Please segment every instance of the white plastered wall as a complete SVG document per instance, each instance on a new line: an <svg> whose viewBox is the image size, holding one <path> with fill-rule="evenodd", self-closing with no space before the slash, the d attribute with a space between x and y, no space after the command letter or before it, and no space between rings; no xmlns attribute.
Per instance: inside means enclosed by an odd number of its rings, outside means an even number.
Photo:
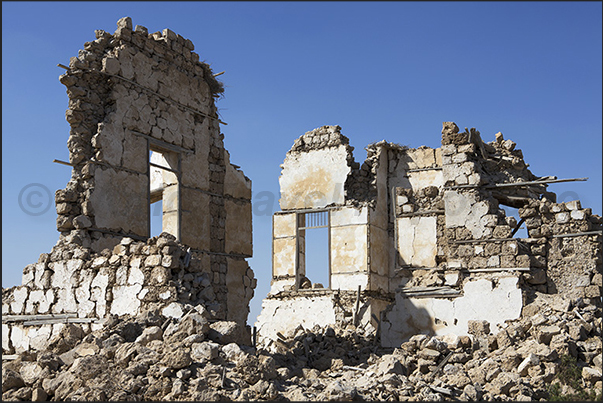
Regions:
<svg viewBox="0 0 603 403"><path fill-rule="evenodd" d="M427 217L416 216L414 217L401 217L397 219L398 239L398 248L400 256L399 264L404 266L408 265L414 267L436 267L437 241L437 232L436 217L431 216Z"/></svg>
<svg viewBox="0 0 603 403"><path fill-rule="evenodd" d="M407 298L398 293L393 308L387 314L382 326L382 334L381 339L383 347L399 347L401 343L409 339L412 335L419 334L444 335L446 334L467 335L468 329L467 325L469 320L488 320L492 333L496 333L506 320L512 320L520 318L523 303L521 290L518 286L519 277L513 276L497 278L495 283L492 279L482 278L469 281L463 286L463 296L454 299L429 297L430 298Z"/></svg>
<svg viewBox="0 0 603 403"><path fill-rule="evenodd" d="M281 193L280 204L282 210L305 208L321 208L333 203L338 204L344 204L344 185L351 169L348 165L348 151L344 145L308 151L303 153L294 153L287 156L282 167L282 171L279 181Z"/></svg>
<svg viewBox="0 0 603 403"><path fill-rule="evenodd" d="M358 209L351 207L345 207L331 210L331 289L354 290L360 285L362 289L366 289L368 282L367 252L368 208L364 207Z"/></svg>

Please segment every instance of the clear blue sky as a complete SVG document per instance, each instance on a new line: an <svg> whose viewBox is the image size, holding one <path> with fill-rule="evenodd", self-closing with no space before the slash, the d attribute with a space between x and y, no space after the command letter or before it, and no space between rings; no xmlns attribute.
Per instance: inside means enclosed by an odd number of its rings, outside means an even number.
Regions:
<svg viewBox="0 0 603 403"><path fill-rule="evenodd" d="M117 19L130 15L134 25L145 25L151 33L169 28L194 42L198 54L217 72L224 71L225 96L217 103L222 120L229 124L221 127L232 162L240 166L253 183L254 203L261 191L275 195L271 211L254 211L254 257L249 261L259 280L249 321L252 325L269 288L271 265L271 213L278 210L280 164L296 138L317 126L339 124L355 149L355 161L364 161L366 144L384 139L414 147L439 147L442 121L454 121L461 127L477 127L485 141L491 141L498 130L517 143L534 175L554 175L560 178L589 177L589 181L550 185L550 189L568 201L578 196L584 206L601 215L602 121L602 2L107 2L2 2L2 286L20 285L24 265L36 262L40 253L49 252L57 240L55 206L39 216L24 214L17 199L22 189L33 183L43 184L53 194L68 183L71 168L52 163L53 159L68 160L67 141L70 129L64 117L69 98L58 78L62 71L56 63L68 64L85 42L95 40L94 29L115 32ZM33 194L28 202L43 209L44 195Z"/></svg>

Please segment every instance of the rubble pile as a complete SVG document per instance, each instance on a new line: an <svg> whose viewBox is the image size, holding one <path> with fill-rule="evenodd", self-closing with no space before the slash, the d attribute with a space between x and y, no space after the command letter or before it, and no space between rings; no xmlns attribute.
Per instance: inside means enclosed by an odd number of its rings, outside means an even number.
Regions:
<svg viewBox="0 0 603 403"><path fill-rule="evenodd" d="M560 382L559 375L569 360L575 359L581 372L581 388L601 394L601 307L586 305L581 298L571 301L562 297L536 293L521 320L511 322L500 332L492 334L487 321L470 321L469 336L441 336L415 335L398 348L379 348L371 332L359 327L304 329L300 327L286 335L279 334L278 349L273 353L245 345L246 332L234 322L214 320L203 305L186 305L181 315L163 316L159 308L153 306L136 316L110 316L103 328L86 335L77 324L66 325L45 351L23 352L15 360L2 364L2 400L144 400L163 401L184 400L207 401L222 400L349 401L353 400L380 401L502 400L525 401L550 399L554 384L564 394L576 393L571 386Z"/></svg>
<svg viewBox="0 0 603 403"><path fill-rule="evenodd" d="M75 242L76 232L60 239L49 254L42 253L37 264L30 264L24 269L22 285L2 290L3 321L2 338L3 351L9 354L29 349L42 350L62 329L63 323L43 324L37 327L9 321L10 317L41 315L74 314L80 321L88 320L89 324L81 324L84 334L101 328L107 315L137 315L145 310L147 304L155 304L167 317L181 313L183 304L203 305L215 320L227 320L227 288L221 285L226 282L226 265L210 264L208 255L195 251L178 242L173 235L165 233L140 242L126 236L115 247L96 253ZM242 293L250 293L250 299L257 282L251 268L246 267L239 279L231 272L230 277L244 286Z"/></svg>

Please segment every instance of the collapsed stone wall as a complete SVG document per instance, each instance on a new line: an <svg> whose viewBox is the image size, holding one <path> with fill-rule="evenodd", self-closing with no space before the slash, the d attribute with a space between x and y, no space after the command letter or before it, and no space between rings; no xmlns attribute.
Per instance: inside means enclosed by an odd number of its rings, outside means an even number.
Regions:
<svg viewBox="0 0 603 403"><path fill-rule="evenodd" d="M25 267L22 286L3 290L3 313L10 315L75 315L79 318L101 319L106 315L135 314L147 304L158 303L209 304L216 319L234 321L245 326L256 280L245 259L252 256L251 181L232 163L225 148L215 101L223 91L223 85L216 80L209 65L200 61L191 41L167 29L151 34L142 26L133 27L131 18L119 19L114 35L97 29L95 41L88 42L70 62L60 80L67 88L69 101L66 119L71 126L67 144L72 174L67 186L55 193L59 239L51 254L42 254L38 263ZM40 348L57 330L43 325L39 331L2 320L11 335L3 338L3 349ZM151 203L162 199L162 238L150 238ZM171 237L166 244L163 236Z"/></svg>
<svg viewBox="0 0 603 403"><path fill-rule="evenodd" d="M281 333L277 339L275 352L242 345L239 330L232 322L212 321L208 311L201 305L185 308L181 315L164 316L159 309L151 309L135 316L111 317L103 328L86 335L75 325L67 324L45 351L22 352L2 365L2 401L113 401L136 400L183 401L266 400L283 401L538 401L559 399L561 393L569 400L601 400L601 308L582 303L572 304L565 298L540 293L523 319L511 322L508 327L496 333L487 321L471 321L467 336L429 336L421 333L393 348L380 348L376 342L373 329L352 326L300 326Z"/></svg>
<svg viewBox="0 0 603 403"><path fill-rule="evenodd" d="M42 254L38 263L29 265L24 269L22 285L8 289L3 289L2 313L3 317L2 342L3 353L23 352L29 349L42 350L56 337L67 322L78 323L86 333L102 328L104 319L111 316L138 315L152 308L157 309L166 317L179 316L189 306L203 305L213 320L232 320L242 325L246 323L237 316L227 316L228 305L219 300L216 292L217 284L207 258L176 241L174 236L165 233L144 241L136 241L131 238L124 238L112 250L106 249L98 253L74 244L58 242L50 254ZM256 283L252 269L245 263L241 271L230 274L231 282L238 284L244 294L255 289ZM35 315L52 315L75 314L76 318L30 327L25 319L36 319ZM26 315L22 320L14 315ZM245 320L248 312L243 312Z"/></svg>
<svg viewBox="0 0 603 403"><path fill-rule="evenodd" d="M457 126L451 122L444 122L441 153L443 164L417 170L441 169L443 176L442 186L433 186L424 181L424 187L395 187L395 217L437 217L437 249L433 266L442 270L492 268L531 268L537 271L531 274L532 285L547 266L546 255L548 250L553 254L559 243L564 235L574 235L600 229L600 218L592 216L590 209L580 209L579 200L563 204L554 204L555 194L546 190L546 184L532 184L528 186L492 187L487 185L500 183L509 184L547 179L537 177L528 170L521 152L511 140L504 140L501 133L497 133L495 142L483 143L477 130L473 129L460 133ZM589 262L580 266L592 272L600 258L590 259L601 254L597 234L583 235L587 246L579 254ZM518 208L518 214L527 227L529 238L512 238L519 224L513 216L507 216L500 204ZM424 277L425 272L418 272L416 277ZM444 280L441 275L438 285L443 285ZM569 238L562 242L574 242Z"/></svg>
<svg viewBox="0 0 603 403"><path fill-rule="evenodd" d="M441 164L428 164L421 158L422 163L405 170L410 180L395 189L395 212L399 270L392 273L391 290L396 293L396 302L386 310L384 326L388 335L382 340L387 346L418 333L441 334L448 332L466 334L468 320L487 318L496 330L508 320L519 319L523 308L532 301L538 292L562 295L599 306L601 293L601 219L588 209L582 209L579 201L556 204L556 194L547 190L547 183L556 181L557 177L538 177L530 172L521 152L513 141L504 139L502 133L497 133L495 141L484 143L476 129L460 131L454 122L444 122L442 133ZM435 177L413 183L413 176L436 171L441 172L441 179ZM517 207L521 222L506 214L502 206ZM525 222L529 238L514 238L517 229ZM493 299L499 301L496 307L478 304L482 299ZM430 180L440 185L431 187Z"/></svg>
<svg viewBox="0 0 603 403"><path fill-rule="evenodd" d="M442 147L434 149L423 146L414 149L384 140L367 146L367 159L361 164L355 162L347 139L339 126L325 126L304 134L287 153L280 178L282 211L276 213L273 222L273 282L258 323L261 342L274 341L278 325L284 329L296 326L285 321L292 315L308 325L321 322L346 326L347 322L336 318L337 309L330 298L342 289L353 293L360 286L359 300L367 301L372 315L361 322L376 331L380 326L382 344L394 346L418 333L442 335L448 333L467 334L469 321L487 319L497 331L509 320L516 320L537 293L564 294L598 306L601 302L601 218L582 208L579 201L556 203L556 195L548 190L548 184L558 181L554 176L538 177L531 172L515 142L496 132L494 141L484 142L476 128L460 130L454 122L443 122ZM330 271L331 290L324 290L306 279L304 215L329 213ZM301 195L329 194L337 177L337 197L317 199L298 197L294 206L283 202L294 192ZM320 320L295 313L301 305L318 311ZM330 147L339 151L337 158L330 158L322 151ZM528 238L520 238L515 235L522 224L527 228ZM517 209L519 219L506 213L504 206ZM481 304L484 299L499 301L504 306ZM305 171L293 171L292 161L304 166ZM318 180L306 181L308 169ZM297 292L308 287L306 294Z"/></svg>

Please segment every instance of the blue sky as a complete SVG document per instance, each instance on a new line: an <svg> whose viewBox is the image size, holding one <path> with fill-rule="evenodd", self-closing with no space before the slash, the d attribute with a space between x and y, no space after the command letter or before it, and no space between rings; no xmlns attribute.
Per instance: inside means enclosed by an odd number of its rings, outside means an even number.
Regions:
<svg viewBox="0 0 603 403"><path fill-rule="evenodd" d="M249 260L259 282L249 321L253 323L269 287L271 267L271 213L278 210L280 164L296 138L319 126L339 124L355 150L355 161L364 161L366 144L384 139L412 147L440 145L442 121L455 121L459 127L477 127L485 141L491 141L498 130L517 143L534 175L554 175L560 178L589 177L589 181L554 184L549 187L565 202L579 197L583 205L601 215L602 117L602 2L2 2L2 286L20 285L24 265L36 262L40 253L49 252L58 239L54 206L36 217L25 213L19 204L19 193L29 184L42 184L52 195L69 181L70 167L52 163L53 159L68 160L67 140L70 130L64 116L69 99L58 78L62 71L56 63L67 64L99 28L114 33L118 19L125 16L155 32L168 28L192 41L200 58L210 64L225 85L225 96L217 102L226 144L234 164L240 165L253 184L254 257ZM41 212L46 203L43 187L27 201ZM273 194L271 210L257 202L269 202Z"/></svg>

